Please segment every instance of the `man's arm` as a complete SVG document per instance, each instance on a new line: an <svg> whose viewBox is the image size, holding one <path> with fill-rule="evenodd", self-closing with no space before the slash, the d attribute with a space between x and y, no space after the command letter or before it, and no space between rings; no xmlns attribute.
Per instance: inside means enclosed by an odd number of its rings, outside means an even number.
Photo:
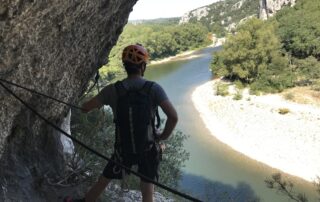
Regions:
<svg viewBox="0 0 320 202"><path fill-rule="evenodd" d="M84 103L83 102L82 109L83 107L82 112L87 113L96 108L100 108L103 104L97 97L96 95L95 97Z"/></svg>
<svg viewBox="0 0 320 202"><path fill-rule="evenodd" d="M161 135L160 136L160 140L165 140L170 136L178 121L178 117L177 113L175 109L169 100L168 99L160 103L160 105L159 105L167 117L166 124L165 122L165 127Z"/></svg>

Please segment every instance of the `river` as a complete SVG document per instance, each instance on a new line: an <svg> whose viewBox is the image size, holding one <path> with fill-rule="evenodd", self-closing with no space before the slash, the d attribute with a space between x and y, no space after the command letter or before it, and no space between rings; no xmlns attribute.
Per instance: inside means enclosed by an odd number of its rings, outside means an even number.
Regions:
<svg viewBox="0 0 320 202"><path fill-rule="evenodd" d="M175 61L150 66L147 70L145 76L146 78L157 82L162 85L178 112L179 116L179 121L177 128L190 136L185 144L185 148L190 154L190 158L183 170L184 172L180 185L180 189L185 191L207 201L246 201L255 197L259 197L260 201L269 202L288 202L287 198L267 188L264 182L266 178L279 171L272 168L247 157L235 151L212 136L202 121L191 100L191 94L196 87L210 80L212 76L209 68L212 57L212 53L220 49L211 47L195 52L194 55L200 56L190 59ZM315 188L312 183L307 182L296 177L283 174L283 176L293 182L299 192L303 192L310 196L309 201L316 201ZM229 196L235 200L228 199Z"/></svg>

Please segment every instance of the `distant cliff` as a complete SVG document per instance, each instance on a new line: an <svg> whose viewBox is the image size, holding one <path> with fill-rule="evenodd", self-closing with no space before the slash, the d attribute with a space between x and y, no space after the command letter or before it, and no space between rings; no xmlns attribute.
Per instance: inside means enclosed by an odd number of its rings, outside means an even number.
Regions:
<svg viewBox="0 0 320 202"><path fill-rule="evenodd" d="M198 22L208 27L210 31L216 31L219 27L223 28L228 31L235 29L237 25L245 20L254 16L258 17L264 20L274 15L278 11L285 6L292 6L296 4L296 0L224 0L209 5L192 10L184 14L181 18L179 22L180 24L185 23L193 23Z"/></svg>
<svg viewBox="0 0 320 202"><path fill-rule="evenodd" d="M213 27L221 26L229 31L236 27L236 26L240 21L252 16L257 16L259 12L259 2L256 0L224 0L226 1L221 1L199 8L193 10L184 14L181 18L180 23L199 22L207 26L211 31Z"/></svg>
<svg viewBox="0 0 320 202"><path fill-rule="evenodd" d="M97 69L106 63L107 57L127 21L129 14L137 0L92 0L72 1L54 0L50 1L0 0L0 78L8 80L28 87L66 102L75 103L85 90L89 80L95 73ZM60 134L46 124L0 87L0 201L62 201L61 197L69 193L75 193L72 187L51 186L48 182L49 178L55 178L64 174L65 164L62 144L60 140ZM70 108L17 88L7 85L19 96L44 116L54 123L60 126L64 125L64 119Z"/></svg>
<svg viewBox="0 0 320 202"><path fill-rule="evenodd" d="M260 5L259 18L264 20L272 16L278 11L285 6L294 6L296 2L296 0L260 0Z"/></svg>

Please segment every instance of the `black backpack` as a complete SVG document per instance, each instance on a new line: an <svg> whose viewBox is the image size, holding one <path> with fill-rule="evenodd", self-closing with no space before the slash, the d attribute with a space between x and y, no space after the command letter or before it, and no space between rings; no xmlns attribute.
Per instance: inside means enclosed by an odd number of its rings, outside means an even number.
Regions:
<svg viewBox="0 0 320 202"><path fill-rule="evenodd" d="M153 108L150 93L152 86L154 83L150 81L146 81L144 85L141 89L135 90L127 90L121 81L115 82L115 87L118 97L117 102L115 123L116 127L116 149L122 154L122 158L142 155L146 151L148 150L149 146L153 144L155 140L155 128L160 126L158 111L157 110L153 112ZM155 119L155 114L157 118L157 126L155 126ZM152 130L150 132L150 125Z"/></svg>

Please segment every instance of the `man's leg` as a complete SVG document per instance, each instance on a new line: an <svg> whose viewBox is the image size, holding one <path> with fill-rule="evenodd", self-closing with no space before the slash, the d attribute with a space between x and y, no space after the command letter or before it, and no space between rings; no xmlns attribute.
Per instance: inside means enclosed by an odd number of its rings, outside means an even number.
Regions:
<svg viewBox="0 0 320 202"><path fill-rule="evenodd" d="M144 202L153 202L154 185L152 183L148 183L141 180L140 183L140 187L142 195L143 201Z"/></svg>
<svg viewBox="0 0 320 202"><path fill-rule="evenodd" d="M95 202L97 199L105 189L107 185L108 185L111 180L103 176L101 176L98 180L85 196L85 201L88 202Z"/></svg>

